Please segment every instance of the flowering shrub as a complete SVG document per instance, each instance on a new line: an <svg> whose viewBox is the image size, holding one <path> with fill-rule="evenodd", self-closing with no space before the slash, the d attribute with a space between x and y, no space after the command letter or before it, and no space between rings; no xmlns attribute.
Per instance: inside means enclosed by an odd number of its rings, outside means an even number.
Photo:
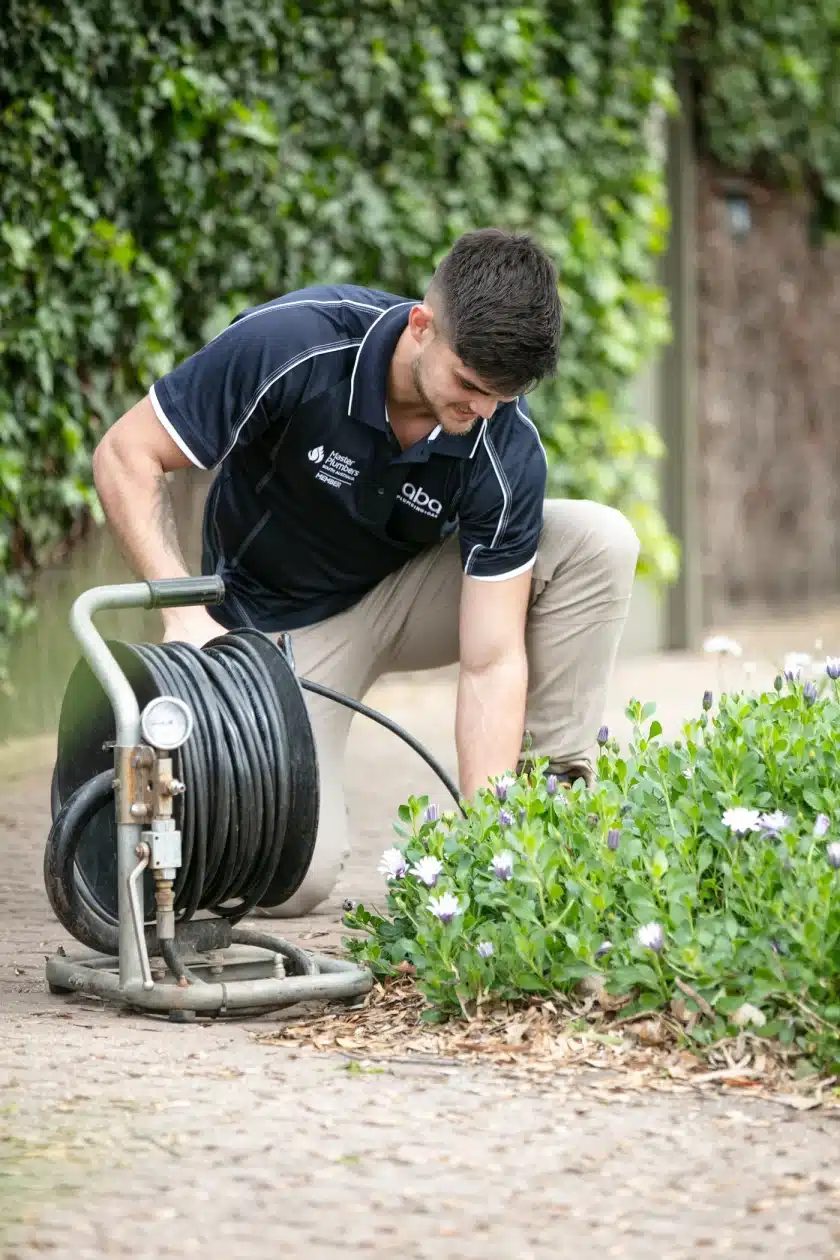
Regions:
<svg viewBox="0 0 840 1260"><path fill-rule="evenodd" d="M602 729L595 783L564 788L535 760L517 780L507 776L477 793L463 817L413 797L401 808L396 845L382 857L387 903L380 914L359 906L345 917L347 926L363 931L347 947L381 976L412 966L429 1005L425 1017L438 1020L488 1004L572 990L587 977L598 976L606 995L631 998L623 1013L658 1008L693 989L701 1015L687 1033L702 1044L743 1025L800 1050L821 1066L840 1062L840 784L838 780L839 670L831 660L815 682L790 670L765 694L704 696L698 716L684 723L680 737L665 742L652 705L633 700L626 711L634 729L626 752Z"/></svg>

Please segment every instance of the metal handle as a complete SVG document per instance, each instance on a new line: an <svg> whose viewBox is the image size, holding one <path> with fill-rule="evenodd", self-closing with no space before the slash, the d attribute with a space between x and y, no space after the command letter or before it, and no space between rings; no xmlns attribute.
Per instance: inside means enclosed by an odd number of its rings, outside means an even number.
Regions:
<svg viewBox="0 0 840 1260"><path fill-rule="evenodd" d="M195 605L219 604L225 599L225 587L222 579L216 575L174 579L147 581L150 596L147 607L156 609Z"/></svg>
<svg viewBox="0 0 840 1260"><path fill-rule="evenodd" d="M136 852L140 860L131 872L127 880L130 907L136 945L141 967L143 990L149 990L154 987L145 937L144 915L138 882L149 864L150 850L146 844L137 845Z"/></svg>

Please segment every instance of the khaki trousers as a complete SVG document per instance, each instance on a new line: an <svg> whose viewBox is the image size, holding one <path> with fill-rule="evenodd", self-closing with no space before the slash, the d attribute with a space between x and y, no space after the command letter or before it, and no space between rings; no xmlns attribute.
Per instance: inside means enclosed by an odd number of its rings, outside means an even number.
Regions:
<svg viewBox="0 0 840 1260"><path fill-rule="evenodd" d="M526 716L532 756L549 757L553 771L590 764L589 755L603 719L607 690L628 613L639 547L635 531L620 512L588 500L548 500L532 581L526 633L529 680ZM349 610L291 634L296 673L360 700L383 673L439 668L459 659L459 603L462 575L457 536L418 556L377 585ZM284 918L307 914L331 894L350 848L343 779L344 758L352 711L307 691L306 696L318 750L321 791L320 823L313 861L300 890L283 906L259 909L258 914Z"/></svg>

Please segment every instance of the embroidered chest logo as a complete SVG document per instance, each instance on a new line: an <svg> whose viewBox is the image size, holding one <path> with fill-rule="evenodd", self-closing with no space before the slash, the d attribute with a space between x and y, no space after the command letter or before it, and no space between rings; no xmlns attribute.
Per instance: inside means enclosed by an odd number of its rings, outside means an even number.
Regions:
<svg viewBox="0 0 840 1260"><path fill-rule="evenodd" d="M403 484L398 500L426 516L434 518L438 517L442 511L442 503L438 500L429 496L423 488L407 482Z"/></svg>
<svg viewBox="0 0 840 1260"><path fill-rule="evenodd" d="M336 488L353 484L360 473L353 458L333 450L326 457L323 446L318 446L308 452L308 459L319 466L315 479Z"/></svg>

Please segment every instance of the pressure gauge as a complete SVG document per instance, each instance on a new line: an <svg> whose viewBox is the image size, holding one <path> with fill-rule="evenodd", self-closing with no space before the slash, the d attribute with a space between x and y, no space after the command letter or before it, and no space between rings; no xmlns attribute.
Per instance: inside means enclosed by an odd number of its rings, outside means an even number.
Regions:
<svg viewBox="0 0 840 1260"><path fill-rule="evenodd" d="M190 707L183 701L175 697L163 695L153 699L145 708L141 716L141 731L145 742L155 748L167 751L177 749L186 742L192 732L193 726L193 717Z"/></svg>

